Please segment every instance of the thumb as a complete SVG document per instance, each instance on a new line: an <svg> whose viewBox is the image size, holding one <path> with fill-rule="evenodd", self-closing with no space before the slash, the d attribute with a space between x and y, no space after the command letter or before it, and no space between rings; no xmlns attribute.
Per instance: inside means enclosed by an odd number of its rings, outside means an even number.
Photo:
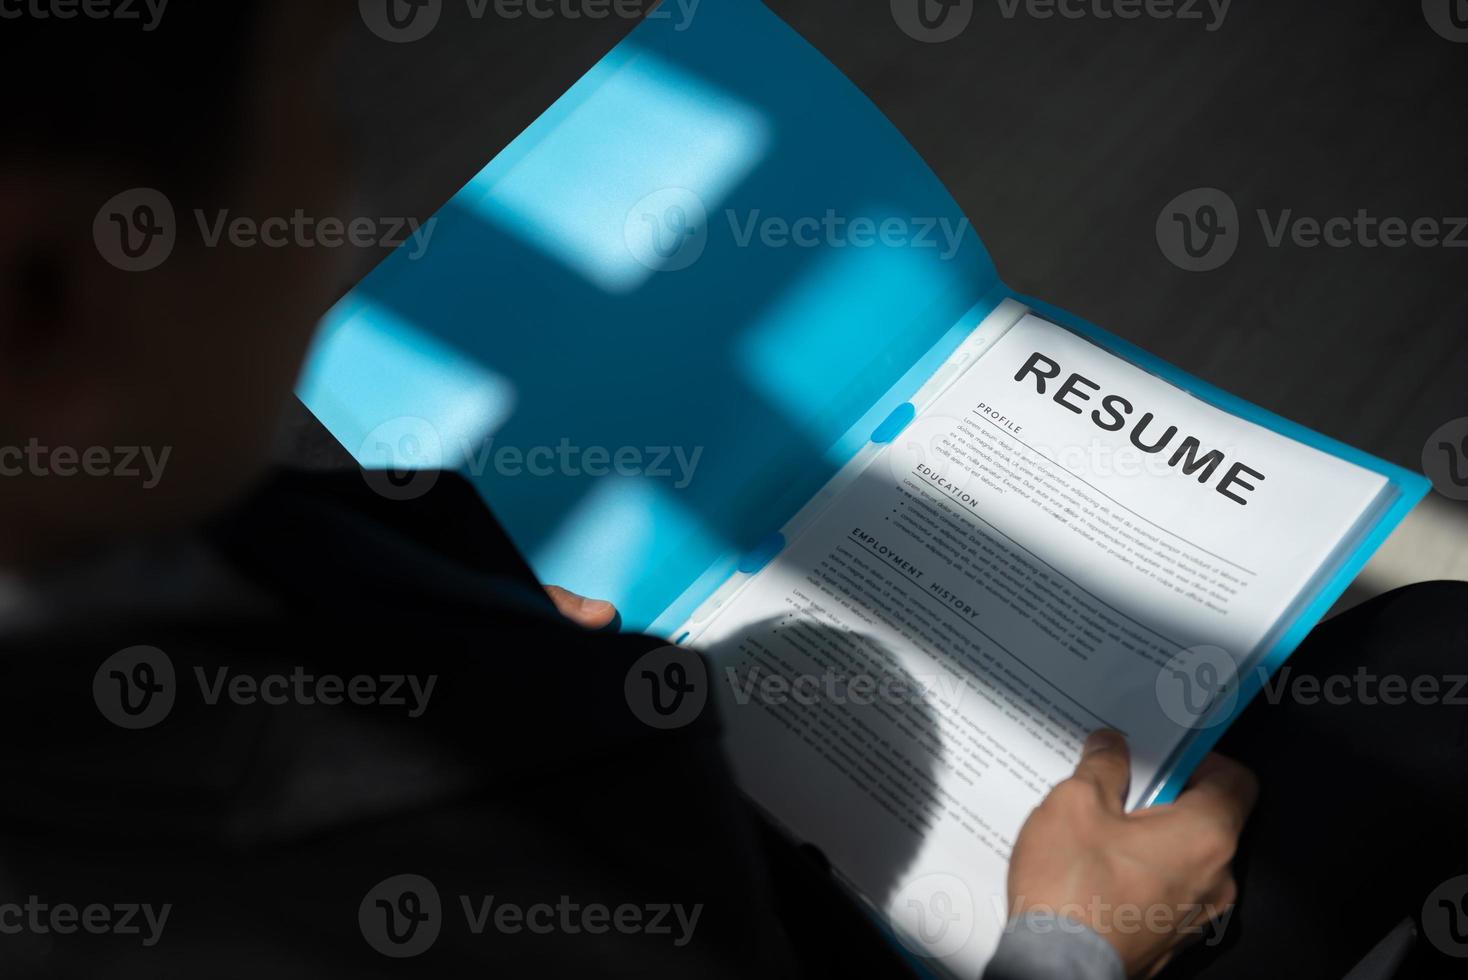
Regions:
<svg viewBox="0 0 1468 980"><path fill-rule="evenodd" d="M616 615L615 607L611 603L604 600L590 599L556 586L546 586L545 591L562 616L587 629L599 629L611 623Z"/></svg>
<svg viewBox="0 0 1468 980"><path fill-rule="evenodd" d="M1100 789L1103 797L1118 813L1122 809L1130 782L1130 764L1129 751L1124 736L1113 730L1103 729L1095 732L1087 739L1075 771L1075 778L1093 783Z"/></svg>

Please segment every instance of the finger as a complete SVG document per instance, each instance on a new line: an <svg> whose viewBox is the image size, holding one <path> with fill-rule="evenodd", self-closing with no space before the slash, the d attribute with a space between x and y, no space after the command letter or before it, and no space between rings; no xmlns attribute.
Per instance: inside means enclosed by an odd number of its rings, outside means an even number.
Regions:
<svg viewBox="0 0 1468 980"><path fill-rule="evenodd" d="M617 613L613 604L604 600L589 599L556 586L546 586L545 590L560 613L568 619L587 629L599 629L611 623Z"/></svg>
<svg viewBox="0 0 1468 980"><path fill-rule="evenodd" d="M1200 764L1176 801L1176 808L1204 812L1222 820L1236 834L1241 832L1257 800L1259 782L1250 770L1231 759L1215 753L1207 756Z"/></svg>
<svg viewBox="0 0 1468 980"><path fill-rule="evenodd" d="M1082 757L1076 767L1075 777L1096 784L1107 801L1115 804L1115 808L1118 812L1124 803L1130 780L1129 750L1124 736L1112 730L1102 729L1091 734L1083 747Z"/></svg>
<svg viewBox="0 0 1468 980"><path fill-rule="evenodd" d="M1174 958L1174 950L1168 950L1152 966L1145 975L1148 980L1152 980L1159 975Z"/></svg>

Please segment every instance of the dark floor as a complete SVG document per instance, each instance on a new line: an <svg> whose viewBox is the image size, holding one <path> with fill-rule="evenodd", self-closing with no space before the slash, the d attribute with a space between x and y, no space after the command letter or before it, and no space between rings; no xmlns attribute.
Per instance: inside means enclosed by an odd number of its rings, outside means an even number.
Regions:
<svg viewBox="0 0 1468 980"><path fill-rule="evenodd" d="M1451 43L1430 29L1418 2L1235 0L1217 31L1201 20L1036 19L1007 0L977 0L971 25L954 41L921 44L899 30L887 0L771 0L771 6L852 78L913 142L970 216L1009 285L1073 310L1225 388L1332 435L1415 469L1426 437L1444 421L1468 414L1468 229L1459 248L1269 247L1254 212L1353 217L1362 208L1378 218L1468 217L1467 43ZM463 0L445 0L442 22L426 40L387 45L354 23L349 98L361 134L364 204L380 214L428 216L631 27L626 20L471 18ZM1176 194L1204 185L1229 192L1243 217L1241 246L1227 266L1207 273L1184 272L1164 258L1153 231L1159 212Z"/></svg>

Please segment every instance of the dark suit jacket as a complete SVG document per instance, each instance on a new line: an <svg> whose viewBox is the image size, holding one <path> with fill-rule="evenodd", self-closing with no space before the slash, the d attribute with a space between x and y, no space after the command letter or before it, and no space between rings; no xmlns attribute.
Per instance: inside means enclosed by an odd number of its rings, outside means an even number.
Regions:
<svg viewBox="0 0 1468 980"><path fill-rule="evenodd" d="M427 495L407 502L383 499L356 473L282 473L207 530L207 540L245 580L272 599L269 615L197 613L102 623L79 621L46 635L4 645L0 817L0 931L40 902L40 923L0 937L4 975L87 976L544 976L775 976L843 969L826 932L835 913L844 929L869 930L803 868L792 878L779 843L732 788L712 711L685 728L659 732L634 718L623 691L629 665L658 643L646 637L586 632L560 619L514 548L466 483L445 474ZM387 705L241 704L224 695L207 703L222 666L236 675L436 676L436 684L421 716ZM118 651L141 643L165 652L175 671L176 699L165 719L130 731L107 720L93 689L101 664ZM378 883L405 873L428 879L439 897L440 930L427 950L406 959L382 954L366 938L391 915L425 908L372 900ZM637 906L645 928L589 930L574 913L551 930L469 928L490 895L498 906ZM54 930L50 908L104 904L116 923L124 905L172 906L159 937ZM648 929L658 906L702 907L690 940ZM891 955L874 939L855 955L876 966ZM798 951L789 940L798 931L819 937Z"/></svg>

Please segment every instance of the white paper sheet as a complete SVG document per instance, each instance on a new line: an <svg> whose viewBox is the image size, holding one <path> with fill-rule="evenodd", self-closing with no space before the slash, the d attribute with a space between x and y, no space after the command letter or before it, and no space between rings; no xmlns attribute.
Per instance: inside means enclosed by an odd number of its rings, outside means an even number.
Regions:
<svg viewBox="0 0 1468 980"><path fill-rule="evenodd" d="M1004 876L1013 839L1032 808L1071 770L1087 732L1109 726L1125 732L1133 751L1132 805L1136 805L1178 745L1213 716L1233 677L1384 488L1384 478L1225 413L1038 317L1029 314L1007 331L888 447L870 460L818 518L704 627L696 643L712 655L734 763L744 790L801 838L815 843L866 898L888 913L904 942L957 975L978 976L1008 917Z"/></svg>

